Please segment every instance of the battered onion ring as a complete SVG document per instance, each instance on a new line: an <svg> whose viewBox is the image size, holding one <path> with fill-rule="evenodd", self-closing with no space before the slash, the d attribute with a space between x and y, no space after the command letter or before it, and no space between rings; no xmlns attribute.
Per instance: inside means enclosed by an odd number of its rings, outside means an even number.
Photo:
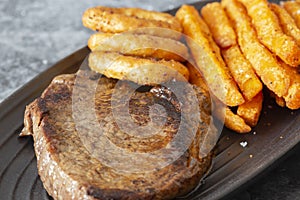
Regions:
<svg viewBox="0 0 300 200"><path fill-rule="evenodd" d="M119 34L103 33L97 33L92 35L89 39L88 43L88 47L93 51L108 51L119 52L125 55L144 57L148 57L160 59L170 60L174 60L182 62L189 58L188 49L183 43L176 40L154 36L146 35L140 35L128 33Z"/></svg>
<svg viewBox="0 0 300 200"><path fill-rule="evenodd" d="M180 63L173 60L169 61L161 60L147 59L130 56L125 56L119 53L113 52L97 51L93 51L89 56L89 66L92 70L102 74L109 78L113 78L121 80L129 80L141 85L155 85L172 80L187 81L189 78L189 72L187 68Z"/></svg>
<svg viewBox="0 0 300 200"><path fill-rule="evenodd" d="M85 11L83 15L82 20L84 26L93 30L109 33L117 33L135 30L141 28L159 28L170 29L176 31L171 34L167 31L163 31L160 29L139 29L136 33L153 35L170 38L178 39L182 36L178 32L182 32L182 28L178 20L170 14L157 12L153 11L149 11L137 8L112 8L99 6L97 7L91 8Z"/></svg>

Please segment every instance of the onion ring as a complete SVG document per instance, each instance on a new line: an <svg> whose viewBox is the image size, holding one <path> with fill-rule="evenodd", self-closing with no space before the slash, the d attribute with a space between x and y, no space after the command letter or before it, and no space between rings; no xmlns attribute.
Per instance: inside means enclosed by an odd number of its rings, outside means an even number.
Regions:
<svg viewBox="0 0 300 200"><path fill-rule="evenodd" d="M125 55L143 57L148 57L160 59L171 60L175 60L181 62L185 61L189 57L188 48L184 44L176 40L154 36L148 35L140 35L129 33L116 34L106 33L97 33L90 36L88 43L88 47L93 51L106 51L119 52Z"/></svg>
<svg viewBox="0 0 300 200"><path fill-rule="evenodd" d="M99 7L90 8L85 11L83 15L82 20L84 26L93 30L110 33L118 33L135 30L141 28L161 28L174 30L175 33L171 34L167 31L163 31L158 29L139 29L136 33L153 35L170 38L179 39L182 35L177 33L182 31L182 28L179 22L176 18L169 14L152 11L136 8L113 8L98 6Z"/></svg>
<svg viewBox="0 0 300 200"><path fill-rule="evenodd" d="M173 60L169 61L140 58L131 56L125 56L119 53L113 52L97 51L93 51L89 56L89 67L93 70L104 75L109 78L113 78L121 80L129 80L141 85L155 85L172 80L188 81L189 77L189 71L185 66L180 63Z"/></svg>

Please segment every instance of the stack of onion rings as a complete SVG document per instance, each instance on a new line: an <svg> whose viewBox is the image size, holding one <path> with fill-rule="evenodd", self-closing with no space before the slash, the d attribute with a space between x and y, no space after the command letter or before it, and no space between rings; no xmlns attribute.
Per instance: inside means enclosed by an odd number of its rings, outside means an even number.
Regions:
<svg viewBox="0 0 300 200"><path fill-rule="evenodd" d="M84 26L100 32L91 36L87 44L92 51L89 57L89 65L91 69L108 77L123 80L128 80L143 85L155 85L172 80L189 81L189 71L181 62L185 62L189 57L188 49L184 44L180 42L182 28L180 23L177 18L169 14L135 8L113 8L98 6L85 11L82 18Z"/></svg>

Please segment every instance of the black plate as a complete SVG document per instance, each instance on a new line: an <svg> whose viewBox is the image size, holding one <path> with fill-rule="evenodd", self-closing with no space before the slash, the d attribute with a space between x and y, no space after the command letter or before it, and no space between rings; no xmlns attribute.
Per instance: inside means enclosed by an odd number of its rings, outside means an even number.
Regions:
<svg viewBox="0 0 300 200"><path fill-rule="evenodd" d="M279 107L274 103L272 99L266 98L263 109L261 118L258 125L250 134L244 135L240 135L226 129L223 130L218 146L213 168L205 180L205 184L189 196L188 199L219 199L229 194L237 189L269 167L290 150L300 141L300 110L294 111ZM79 50L56 64L25 85L2 103L0 105L0 195L1 199L51 199L43 188L42 184L37 174L36 161L33 149L32 137L22 138L17 137L23 126L23 115L26 105L40 95L50 82L55 75L66 73L73 73L78 69L83 60L90 51L86 47ZM206 1L194 4L197 8L201 8L204 4L211 1ZM242 142L247 142L247 146L243 147L239 144Z"/></svg>

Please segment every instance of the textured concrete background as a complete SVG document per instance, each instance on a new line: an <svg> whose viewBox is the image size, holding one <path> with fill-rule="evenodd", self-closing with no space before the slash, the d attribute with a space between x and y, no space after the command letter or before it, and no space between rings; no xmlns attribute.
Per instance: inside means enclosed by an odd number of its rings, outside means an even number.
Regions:
<svg viewBox="0 0 300 200"><path fill-rule="evenodd" d="M164 10L171 9L183 3L195 2L197 0L154 0L150 1L144 0L90 0L92 1L56 0L0 0L0 98L0 102L6 98L21 86L30 80L39 73L49 67L54 63L78 49L86 45L87 40L91 32L82 26L81 21L81 16L84 10L90 7L97 5L137 7L154 10ZM245 200L249 199L258 200L293 200L300 199L300 168L299 147L295 154L265 176L232 199L239 200Z"/></svg>
<svg viewBox="0 0 300 200"><path fill-rule="evenodd" d="M0 102L25 83L60 59L70 54L76 50L86 45L87 39L91 32L82 26L81 19L81 15L87 8L98 5L137 7L154 10L164 10L171 9L183 3L195 2L195 0L187 0L183 1L175 0L156 0L152 1L124 0L120 1L114 0L107 1L103 0L82 1L64 0L0 0L0 57L2 62L0 64Z"/></svg>

